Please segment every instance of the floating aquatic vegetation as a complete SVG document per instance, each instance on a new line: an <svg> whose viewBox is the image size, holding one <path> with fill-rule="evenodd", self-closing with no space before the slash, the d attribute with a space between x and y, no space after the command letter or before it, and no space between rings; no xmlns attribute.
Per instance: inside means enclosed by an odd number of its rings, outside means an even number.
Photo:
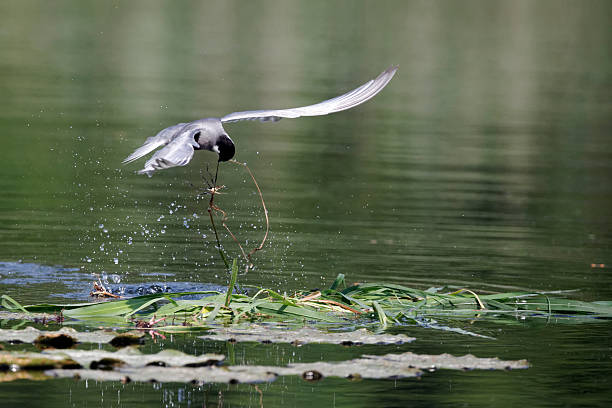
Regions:
<svg viewBox="0 0 612 408"><path fill-rule="evenodd" d="M49 379L49 376L45 375L44 372L38 371L20 371L22 370L14 371L9 370L7 371L0 371L0 383L5 382L9 382L19 380L29 380L36 381L45 380Z"/></svg>
<svg viewBox="0 0 612 408"><path fill-rule="evenodd" d="M0 310L0 320L13 321L32 321L37 323L46 324L54 322L55 323L62 323L64 317L59 313L42 313L32 312L24 311L26 312Z"/></svg>
<svg viewBox="0 0 612 408"><path fill-rule="evenodd" d="M234 368L240 366L224 367L209 366L211 367L188 368L184 367L149 367L137 368L127 367L107 371L87 369L53 370L45 371L46 375L56 378L73 378L86 380L132 382L152 382L195 383L247 383L270 382L277 378L276 374L260 369L256 366L242 366L242 369Z"/></svg>
<svg viewBox="0 0 612 408"><path fill-rule="evenodd" d="M242 328L214 328L211 332L199 337L208 340L247 342L280 343L304 344L311 343L322 343L346 345L379 344L400 344L412 342L416 339L402 334L395 335L387 334L374 334L368 331L364 328L352 331L326 332L309 327L305 327L295 330L287 328L274 328L258 325L252 325Z"/></svg>
<svg viewBox="0 0 612 408"><path fill-rule="evenodd" d="M409 352L398 354L389 354L380 356L370 355L365 355L361 358L368 360L371 364L392 366L399 365L405 365L425 369L449 369L464 370L481 369L485 370L518 369L524 369L529 368L529 363L525 360L501 360L497 358L480 358L469 354L458 357L450 354L430 355L422 355Z"/></svg>
<svg viewBox="0 0 612 408"><path fill-rule="evenodd" d="M154 372L162 368L185 368L208 367L218 365L225 357L221 355L209 354L196 356L190 355L174 350L165 350L155 354L144 354L133 348L126 348L116 352L111 352L100 350L46 350L41 353L13 352L0 352L0 382L12 381L18 379L43 379L50 378L46 375L40 375L41 371L49 370L67 373L74 377L74 371L89 371L99 373L109 372L123 368L145 372L150 371Z"/></svg>
<svg viewBox="0 0 612 408"><path fill-rule="evenodd" d="M448 329L462 334L481 335L436 324L433 318L442 317L447 319L484 318L565 318L581 321L612 317L612 302L587 302L551 297L546 294L522 292L491 294L478 294L470 290L460 290L449 293L440 293L438 289L421 290L389 283L363 283L341 288L344 283L344 276L340 274L329 289L315 292L297 292L291 295L281 294L270 289L254 288L252 296L231 292L224 293L216 291L201 291L170 293L161 293L99 303L22 305L6 295L0 297L2 306L10 312L62 313L63 318L97 323L135 325L143 321L154 322L145 328L163 332L192 332L205 329L213 323L236 323L246 321L306 322L311 323L342 323L359 321L365 323L376 321L383 327L393 324L415 324L425 328ZM238 271L234 262L233 273Z"/></svg>
<svg viewBox="0 0 612 408"><path fill-rule="evenodd" d="M82 367L94 369L105 369L109 367L128 367L139 368L147 366L164 367L199 367L217 365L223 361L225 356L216 354L205 354L196 356L187 354L180 351L168 349L154 354L143 354L137 349L132 347L128 347L114 352L99 350L45 350L40 354L44 356L48 355L64 357L76 362Z"/></svg>
<svg viewBox="0 0 612 408"><path fill-rule="evenodd" d="M33 327L27 327L20 330L0 329L0 342L21 343L33 343L42 348L56 348L60 349L69 348L79 343L109 343L117 348L140 343L144 340L145 333L134 331L121 333L106 331L80 332L72 328L64 327L56 331L49 331L39 330Z"/></svg>
<svg viewBox="0 0 612 408"><path fill-rule="evenodd" d="M528 361L522 360L507 361L494 358L480 358L470 355L456 357L448 354L436 355L419 355L411 353L390 354L379 356L365 355L360 358L339 362L326 362L296 363L281 367L271 366L248 366L244 365L220 366L214 364L198 367L161 365L152 367L151 363L144 366L141 361L137 367L131 365L119 352L96 355L96 352L89 352L88 360L83 361L81 356L74 353L68 355L76 361L96 367L98 369L58 369L48 370L45 374L55 377L70 377L95 380L128 382L132 381L145 382L240 383L269 382L280 376L300 376L307 381L316 381L326 377L338 377L352 379L375 379L416 377L422 375L422 369L429 371L437 369L456 369L463 370L482 369L487 370L524 369L529 367ZM124 362L110 366L96 366L92 361L100 361L104 360ZM149 360L155 360L160 353L152 356Z"/></svg>
<svg viewBox="0 0 612 408"><path fill-rule="evenodd" d="M190 355L176 350L164 350L154 354L143 354L137 348L128 347L115 352L100 350L58 350L54 349L46 350L40 353L28 352L0 352L0 371L13 370L39 370L55 368L60 369L82 369L80 368L107 370L119 367L125 367L140 368L148 366L163 367L201 367L221 364L225 357L217 354Z"/></svg>
<svg viewBox="0 0 612 408"><path fill-rule="evenodd" d="M28 352L14 352L0 351L0 371L11 371L15 372L21 370L43 370L57 368L65 369L72 368L82 368L79 364L65 355L57 355Z"/></svg>

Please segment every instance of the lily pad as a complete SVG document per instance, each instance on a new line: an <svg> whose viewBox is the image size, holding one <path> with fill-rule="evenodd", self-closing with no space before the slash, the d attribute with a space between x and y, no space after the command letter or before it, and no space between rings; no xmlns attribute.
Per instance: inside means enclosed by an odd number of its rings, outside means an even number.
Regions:
<svg viewBox="0 0 612 408"><path fill-rule="evenodd" d="M115 352L111 352L102 350L44 350L41 355L61 356L71 359L75 361L84 367L107 369L115 367L126 367L139 368L147 366L166 367L199 367L204 366L217 365L223 361L225 357L223 355L211 354L206 354L197 356L191 355L175 350L164 350L154 354L144 354L135 348L128 347Z"/></svg>
<svg viewBox="0 0 612 408"><path fill-rule="evenodd" d="M506 361L495 358L479 358L472 355L468 355L457 357L449 354L433 355L421 355L408 352L400 354L390 354L379 356L365 355L360 358L341 362L290 363L286 368L281 368L275 371L279 375L290 375L301 374L303 378L307 379L327 376L352 378L369 378L373 379L414 377L421 374L421 369L460 369L464 370L477 369L524 369L529 367L527 360Z"/></svg>
<svg viewBox="0 0 612 408"><path fill-rule="evenodd" d="M378 344L400 344L412 342L416 339L402 334L397 335L383 334L374 334L368 331L364 328L353 331L333 332L326 332L312 328L303 328L296 330L270 328L259 325L255 325L245 328L226 328L214 329L214 331L199 338L210 340L248 342L279 343L305 344L308 343L323 343L347 345Z"/></svg>
<svg viewBox="0 0 612 408"><path fill-rule="evenodd" d="M65 355L46 355L41 353L19 352L0 352L0 371L16 372L20 370L43 370L55 368L80 368L79 364Z"/></svg>
<svg viewBox="0 0 612 408"><path fill-rule="evenodd" d="M207 366L203 367L153 367L149 366L140 368L126 367L108 371L80 369L62 370L49 370L45 374L57 378L75 378L100 381L143 382L164 382L193 383L247 383L270 382L276 379L277 375L262 369L257 366L240 366L244 369L238 369L234 366L228 367Z"/></svg>
<svg viewBox="0 0 612 408"><path fill-rule="evenodd" d="M0 342L11 342L34 343L42 348L69 348L78 343L109 343L116 347L122 347L128 345L141 343L144 339L145 334L141 332L135 331L123 333L119 333L106 331L84 332L80 332L72 328L64 327L57 331L47 331L39 330L33 327L28 327L21 330L12 330L0 329Z"/></svg>
<svg viewBox="0 0 612 408"><path fill-rule="evenodd" d="M0 372L0 383L5 382L10 382L18 380L30 380L34 381L43 380L48 380L50 377L41 371L24 371L20 370L12 371L10 370L5 372Z"/></svg>
<svg viewBox="0 0 612 408"><path fill-rule="evenodd" d="M279 375L300 375L304 379L308 381L317 381L325 377L337 377L353 379L359 378L374 379L405 378L422 376L422 370L408 365L400 364L382 364L366 358L360 358L351 360L331 363L327 362L299 363L289 365L285 368L281 368L277 373Z"/></svg>
<svg viewBox="0 0 612 408"><path fill-rule="evenodd" d="M511 369L528 368L529 364L525 360L505 361L494 358L480 358L470 355L458 357L446 354L438 355L417 355L413 353L403 353L378 356L366 355L356 359L340 362L325 362L297 363L282 367L266 366L249 366L241 365L222 367L214 365L194 368L190 367L119 367L106 371L89 369L49 370L46 374L55 377L71 377L107 381L169 382L220 383L269 382L280 376L300 376L307 381L316 381L326 377L338 377L352 379L380 379L417 377L423 374L422 369L444 368L451 369Z"/></svg>
<svg viewBox="0 0 612 408"><path fill-rule="evenodd" d="M425 369L458 369L462 370L481 369L489 370L514 369L524 369L529 368L529 363L525 360L501 360L497 358L482 358L474 356L470 354L462 356L454 356L450 354L430 355L422 355L409 352L398 354L388 354L380 356L370 355L361 356L363 360L368 360L367 364L382 365L391 367L400 366L407 366Z"/></svg>

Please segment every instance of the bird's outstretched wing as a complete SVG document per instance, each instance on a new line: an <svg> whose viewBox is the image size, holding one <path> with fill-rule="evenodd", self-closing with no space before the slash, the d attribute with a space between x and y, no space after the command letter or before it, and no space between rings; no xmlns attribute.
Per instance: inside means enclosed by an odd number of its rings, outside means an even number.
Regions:
<svg viewBox="0 0 612 408"><path fill-rule="evenodd" d="M190 162L194 154L194 148L199 147L190 133L184 133L173 140L164 147L158 151L148 160L146 162L143 169L138 171L138 174L146 174L150 176L154 171L177 166L185 166Z"/></svg>
<svg viewBox="0 0 612 408"><path fill-rule="evenodd" d="M384 88L393 77L399 67L393 66L383 72L376 78L349 92L331 99L312 105L296 108L272 110L260 110L237 112L231 113L221 118L222 123L228 123L246 120L275 121L285 118L297 118L303 116L313 116L324 115L349 109L361 104L372 98Z"/></svg>
<svg viewBox="0 0 612 408"><path fill-rule="evenodd" d="M186 123L179 123L179 124L171 126L161 131L155 136L150 137L146 139L145 143L128 156L122 163L125 164L130 163L144 156L154 150L160 147L168 144L176 135L179 131Z"/></svg>

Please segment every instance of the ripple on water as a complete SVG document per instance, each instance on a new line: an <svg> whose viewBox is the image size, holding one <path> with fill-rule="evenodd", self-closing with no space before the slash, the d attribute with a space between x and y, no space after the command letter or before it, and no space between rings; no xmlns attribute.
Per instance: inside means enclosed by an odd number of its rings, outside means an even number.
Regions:
<svg viewBox="0 0 612 408"><path fill-rule="evenodd" d="M99 276L89 273L82 272L80 268L57 265L50 266L33 263L11 262L0 262L0 285L21 288L19 301L40 302L45 297L57 297L73 299L86 299L90 298L89 294L92 289L92 282L99 278L110 291L127 297L156 293L196 291L225 291L225 287L206 283L192 282L181 282L171 281L173 274L156 275L159 280L148 281L144 283L135 282L123 283L120 276L103 274ZM27 287L28 299L24 299L23 287ZM151 279L152 274L147 274L146 279ZM0 293L7 293L4 289Z"/></svg>

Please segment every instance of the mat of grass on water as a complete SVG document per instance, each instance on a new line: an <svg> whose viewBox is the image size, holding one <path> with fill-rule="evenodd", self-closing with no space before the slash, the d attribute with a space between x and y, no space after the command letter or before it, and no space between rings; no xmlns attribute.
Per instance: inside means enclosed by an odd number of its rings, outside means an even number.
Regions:
<svg viewBox="0 0 612 408"><path fill-rule="evenodd" d="M584 321L596 319L608 319L612 317L612 301L588 302L554 297L541 293L515 292L491 294L478 294L466 288L447 292L441 289L422 290L389 283L363 283L346 286L344 275L340 273L329 289L317 291L303 291L292 294L282 294L270 289L249 287L251 295L229 292L203 291L155 294L97 303L22 305L5 294L1 298L1 306L10 312L31 313L50 313L61 314L62 318L111 324L128 324L132 322L162 331L198 331L213 323L229 324L250 321L304 321L312 323L377 323L383 327L392 324L416 324L427 327L434 317L442 317L446 319L479 317L500 319L533 318L562 318L574 321ZM229 288L234 288L238 269L234 261Z"/></svg>

